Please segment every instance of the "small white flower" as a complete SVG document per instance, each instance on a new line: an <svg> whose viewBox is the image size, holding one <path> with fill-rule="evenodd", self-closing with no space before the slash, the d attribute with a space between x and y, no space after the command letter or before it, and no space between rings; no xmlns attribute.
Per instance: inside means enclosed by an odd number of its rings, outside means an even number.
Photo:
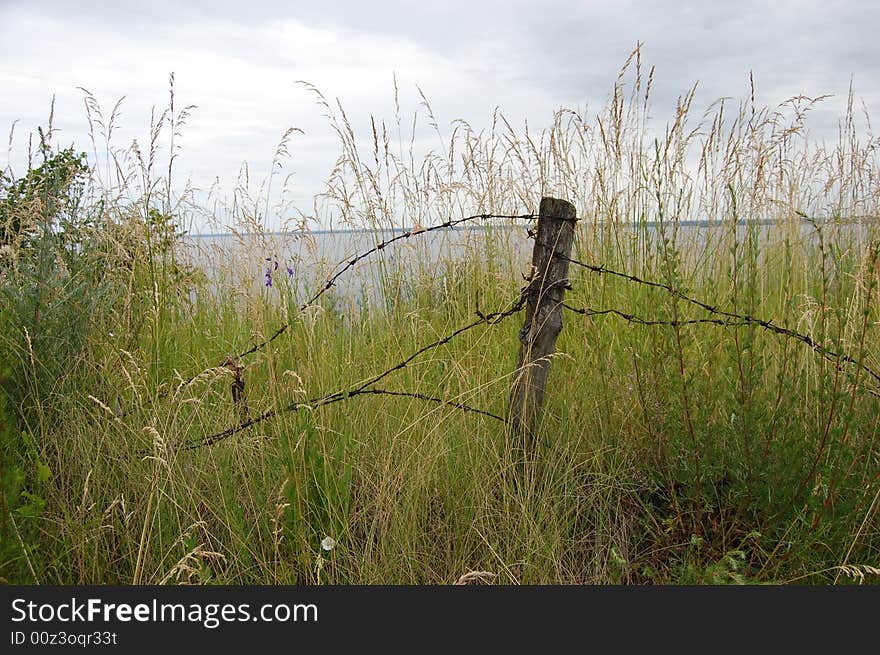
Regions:
<svg viewBox="0 0 880 655"><path fill-rule="evenodd" d="M322 549L329 552L329 551L333 550L336 545L335 541L332 537L328 536L321 541L321 545Z"/></svg>

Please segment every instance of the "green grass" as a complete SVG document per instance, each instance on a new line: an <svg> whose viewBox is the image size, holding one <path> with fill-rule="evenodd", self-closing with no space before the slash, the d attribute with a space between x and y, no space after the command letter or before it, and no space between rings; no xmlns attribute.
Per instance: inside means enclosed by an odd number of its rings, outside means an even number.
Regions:
<svg viewBox="0 0 880 655"><path fill-rule="evenodd" d="M188 269L168 218L184 212L137 178L116 181L125 199L93 204L100 228L89 233L95 256L51 282L5 258L4 293L19 305L5 304L2 321L3 381L3 516L0 578L14 583L447 584L472 571L497 584L564 583L695 584L875 581L880 554L878 390L871 375L854 363L826 358L803 342L756 325L638 325L616 315L584 316L567 311L553 364L536 449L525 465L515 459L504 421L411 397L364 395L319 407L283 412L286 405L353 387L475 319L476 304L484 312L506 309L521 293L524 254L532 248L523 229L490 231L466 256L403 278L386 249L367 260L383 300L361 308L327 295L301 313L286 280L259 289L259 273L244 275L242 262L262 262L261 216L237 207L236 228L247 232L235 257L214 259L210 280ZM690 132L686 97L668 133L655 143L644 135L641 72L636 69L630 101L616 84L608 109L594 121L563 111L540 139L505 130L477 135L462 126L442 152L414 163L377 148L374 169L337 122L343 153L328 185L325 211L362 226L426 224L479 212L520 213L536 205L542 192L570 198L579 208L575 258L669 286L724 311L764 319L808 336L821 346L879 371L877 225L876 156L852 128L832 150L808 140L801 152L782 118L767 109L726 118L711 114ZM523 315L518 313L495 325L477 327L426 353L381 381L380 388L438 397L505 416ZM573 266L568 301L573 307L617 310L649 320L676 321L717 317L666 290ZM266 347L238 362L250 416L276 409L277 415L214 445L185 449L241 421L243 409L232 401L233 372L222 363L288 322L290 327ZM52 293L71 289L79 274L92 281L100 301L51 305ZM61 356L45 344L63 341L72 324L85 336ZM693 231L680 228L681 221L707 217L720 221L718 227ZM22 225L40 226L39 211L28 205ZM301 290L319 289L325 279L297 278ZM9 243L23 262L32 251L24 241ZM797 212L826 219L809 224Z"/></svg>

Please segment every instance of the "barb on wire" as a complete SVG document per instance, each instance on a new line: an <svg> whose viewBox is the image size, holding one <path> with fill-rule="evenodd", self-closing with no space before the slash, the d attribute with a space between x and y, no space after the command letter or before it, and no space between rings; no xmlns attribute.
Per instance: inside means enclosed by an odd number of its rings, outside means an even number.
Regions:
<svg viewBox="0 0 880 655"><path fill-rule="evenodd" d="M457 336L480 325L494 325L521 310L525 303L525 296L522 296L507 309L487 314L479 313L478 319L424 346L388 369L347 390L342 390L301 402L296 402L281 408L269 410L260 415L209 436L198 442L184 445L183 449L190 450L215 444L255 425L283 413L305 408L313 409L366 394L399 396L406 396L453 407L469 412L481 414L502 421L506 420L492 413L464 404L419 393L390 391L373 387L378 382L398 370L405 368L419 355L448 343Z"/></svg>

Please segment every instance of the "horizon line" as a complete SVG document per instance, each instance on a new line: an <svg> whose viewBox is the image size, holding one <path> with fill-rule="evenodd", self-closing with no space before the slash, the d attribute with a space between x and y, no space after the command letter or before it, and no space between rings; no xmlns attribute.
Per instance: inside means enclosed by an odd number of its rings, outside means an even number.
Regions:
<svg viewBox="0 0 880 655"><path fill-rule="evenodd" d="M373 228L371 227L353 228L254 232L213 232L185 233L186 237L196 238L217 237L232 237L238 234L249 236L260 234L267 236L302 235L317 235L383 233L403 233L410 232L415 235L427 231L431 226L410 227ZM755 220L739 219L736 225L771 225L782 224L792 220L807 224L816 223L857 223L880 222L880 217L869 216L846 219L820 219L812 220L799 216L794 219L759 219ZM696 228L719 227L731 225L727 220L702 220L666 221L665 224ZM507 229L522 227L527 224L460 225L445 228L451 231ZM657 227L664 223L660 221L619 223L620 227Z"/></svg>

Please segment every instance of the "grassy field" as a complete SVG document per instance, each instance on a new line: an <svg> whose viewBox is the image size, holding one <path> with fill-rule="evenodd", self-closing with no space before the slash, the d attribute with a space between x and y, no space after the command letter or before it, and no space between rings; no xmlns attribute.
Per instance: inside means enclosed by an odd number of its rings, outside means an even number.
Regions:
<svg viewBox="0 0 880 655"><path fill-rule="evenodd" d="M111 167L92 168L44 138L43 155L26 175L5 178L0 200L2 231L0 345L2 466L0 579L10 583L447 584L461 581L501 584L566 583L676 584L876 582L880 564L880 372L877 142L861 133L852 111L841 118L840 140L828 146L806 132L812 101L800 97L773 109L719 102L695 119L688 92L664 130L652 136L647 119L651 81L634 52L598 115L562 109L542 133L519 132L497 113L491 129L477 132L460 120L432 152L415 157L377 121L365 152L342 114L326 110L340 141L340 158L310 216L368 228L437 224L477 213L520 214L535 211L542 195L567 198L579 209L574 259L656 284L572 265L570 307L623 313L565 314L535 449L524 462L515 455L505 418L523 313L474 327L424 352L368 388L429 397L366 393L327 403L314 400L359 386L486 313L508 309L524 287L522 255L533 247L524 227L487 232L468 255L416 273L384 248L363 260L379 294L375 303L357 305L326 292L301 311L295 298L321 289L326 277L305 275L303 262L284 262L269 287L242 262L264 261L266 214L293 215L240 188L226 220L241 234L236 258L218 258L208 275L189 266L181 227L194 210L171 186L172 162L154 166L187 116L167 111L140 149L105 147ZM206 438L268 411L270 417L211 445ZM685 229L691 220L717 221L712 228ZM309 219L290 226L308 239ZM287 326L266 346L236 357Z"/></svg>

